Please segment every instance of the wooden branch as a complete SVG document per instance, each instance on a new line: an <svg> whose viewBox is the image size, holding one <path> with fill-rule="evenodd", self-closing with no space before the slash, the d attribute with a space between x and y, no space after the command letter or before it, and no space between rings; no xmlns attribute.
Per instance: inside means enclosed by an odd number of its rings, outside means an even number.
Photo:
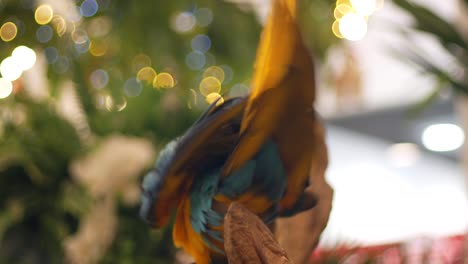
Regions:
<svg viewBox="0 0 468 264"><path fill-rule="evenodd" d="M285 250L280 246L267 226L255 215L238 203L232 203L229 208L224 221L225 226L224 239L226 255L230 264L245 264L249 263L268 264L290 264L292 263L287 256Z"/></svg>
<svg viewBox="0 0 468 264"><path fill-rule="evenodd" d="M316 197L318 201L317 205L313 208L289 218L280 218L275 221L275 231L276 239L287 253L289 257L294 263L301 264L308 263L313 250L318 244L321 233L326 227L332 206L333 194L333 190L325 180L325 172L328 165L328 157L327 148L325 142L325 132L320 123L316 121L316 127L313 135L310 140L314 140L314 149L309 180L310 186L304 191Z"/></svg>

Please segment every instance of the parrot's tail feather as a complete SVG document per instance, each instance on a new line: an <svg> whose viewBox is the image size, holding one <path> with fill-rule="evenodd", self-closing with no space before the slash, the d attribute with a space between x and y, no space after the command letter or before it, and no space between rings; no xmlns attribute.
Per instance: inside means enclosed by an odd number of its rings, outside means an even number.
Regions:
<svg viewBox="0 0 468 264"><path fill-rule="evenodd" d="M191 211L190 199L186 197L181 200L179 207L177 211L176 218L173 231L173 237L174 243L177 247L181 247L189 254L195 259L197 264L210 264L210 251L200 233L198 233L193 229L192 224L190 219Z"/></svg>

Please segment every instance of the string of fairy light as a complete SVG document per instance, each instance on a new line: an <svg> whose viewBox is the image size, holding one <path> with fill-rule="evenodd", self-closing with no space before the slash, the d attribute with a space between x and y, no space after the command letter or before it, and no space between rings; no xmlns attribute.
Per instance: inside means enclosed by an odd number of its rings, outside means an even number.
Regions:
<svg viewBox="0 0 468 264"><path fill-rule="evenodd" d="M83 54L88 53L95 57L104 57L112 48L109 38L104 38L112 29L112 19L102 15L94 17L101 8L96 0L84 0L70 12L64 14L56 11L52 5L44 4L34 7L34 18L39 27L36 31L36 39L46 47L42 51L54 71L58 73L65 73L68 69L71 58L65 55L61 55L55 47L46 45L54 36L63 37L68 35L73 42L76 54ZM209 52L212 44L210 38L204 34L197 34L191 40L191 51L186 54L185 63L188 68L199 73L198 89L190 89L193 101L197 102L197 97L202 96L208 104L216 100L222 103L221 91L223 86L229 83L233 78L233 70L227 65L216 65L214 56ZM332 27L332 31L337 37L355 41L364 38L367 32L367 25L369 17L376 11L382 7L384 0L337 0L334 12L335 21ZM135 76L124 81L123 90L128 97L139 96L144 86L151 86L157 89L167 89L177 87L178 81L174 74L166 69L159 72L152 66L151 58L144 54L139 54L134 57L132 62ZM20 78L24 72L30 69L35 65L37 56L36 51L24 45L19 45L13 49L12 54L0 62L0 100L9 96L14 92L14 82ZM210 9L202 7L191 11L182 11L174 14L171 18L170 24L172 29L179 34L191 34L196 27L206 27L213 22L213 14ZM0 39L5 42L11 42L18 37L21 27L17 21L6 21L0 28ZM97 89L104 89L109 84L109 72L105 69L98 68L91 72L89 79L90 84ZM105 109L123 110L126 105L125 97L117 103L109 94L101 93L100 100ZM244 93L249 89L244 83L239 83L232 86L231 94ZM83 18L92 18L87 21L86 27L81 23Z"/></svg>
<svg viewBox="0 0 468 264"><path fill-rule="evenodd" d="M80 28L78 23L82 17L90 17L97 13L97 2L94 0L85 0L73 12L69 12L66 17L55 13L52 6L45 4L37 6L34 10L34 20L39 26L36 31L35 35L39 43L46 45L54 37L54 31L60 37L64 36L68 32L75 43L75 47L78 52L83 53L89 50L89 40ZM36 51L24 45L20 45L14 48L10 56L2 60L0 64L0 99L8 98L14 92L15 82L20 79L24 72L32 68L36 63L37 56ZM3 42L11 42L21 36L25 30L25 25L20 19L5 22L0 28L0 37ZM55 72L63 73L67 70L69 63L69 59L65 56L59 56L57 48L50 46L44 49L48 63L53 64Z"/></svg>
<svg viewBox="0 0 468 264"><path fill-rule="evenodd" d="M65 14L62 10L54 10L55 5L42 4L33 8L35 21L39 26L35 33L37 39L43 48L40 52L44 53L48 63L56 73L61 74L67 72L70 64L71 57L60 53L58 49L49 43L55 35L59 37L69 37L73 42L75 52L79 55L87 53L95 57L103 57L109 53L112 47L106 37L112 29L112 19L104 15L95 16L101 7L99 3L108 1L85 0L78 4L71 0L72 5ZM188 68L199 73L198 89L189 89L192 97L190 105L197 104L198 97L202 96L208 104L216 100L222 103L221 88L233 79L233 69L227 65L216 65L214 55L209 52L212 43L210 38L204 34L197 34L191 40L191 51L186 54L185 63ZM166 69L159 72L153 67L151 58L145 54L137 54L132 60L132 70L137 74L123 82L124 93L129 97L134 97L140 94L144 86L151 86L156 89L167 89L174 88L178 83L174 74ZM20 45L14 49L11 55L3 60L0 65L0 99L9 97L14 91L15 81L22 77L23 72L29 70L35 65L37 57L36 51L24 45ZM169 21L172 29L179 34L192 34L200 31L195 29L209 26L213 20L213 12L208 8L201 7L194 10L176 12ZM99 91L96 100L98 105L105 109L121 111L127 106L126 98L115 99L103 90L109 85L110 72L102 68L98 68L91 71L88 78L91 86ZM0 37L3 42L11 42L20 36L21 21L7 21L0 27ZM242 83L236 83L230 90L232 95L246 94L248 87ZM89 18L84 26L82 18Z"/></svg>
<svg viewBox="0 0 468 264"><path fill-rule="evenodd" d="M337 0L334 12L335 21L332 26L332 30L335 36L353 41L357 41L362 39L366 36L368 29L368 19L375 12L383 7L384 0Z"/></svg>

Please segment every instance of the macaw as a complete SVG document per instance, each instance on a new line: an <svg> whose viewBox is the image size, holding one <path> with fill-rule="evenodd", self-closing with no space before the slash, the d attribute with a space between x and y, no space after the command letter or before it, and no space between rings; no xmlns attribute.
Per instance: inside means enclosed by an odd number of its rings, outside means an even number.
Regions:
<svg viewBox="0 0 468 264"><path fill-rule="evenodd" d="M157 229L168 224L174 211L173 241L175 245L182 248L200 264L214 263L224 257L223 228L223 219L231 202L237 202L258 216L268 225L279 216L289 216L313 207L318 202L313 193L305 191L308 186L312 161L325 147L322 128L313 106L315 98L315 81L313 60L302 39L297 22L297 4L295 0L273 0L271 12L264 28L257 52L251 92L248 96L228 99L223 102L214 102L184 134L166 145L159 155L154 167L145 177L142 184L143 191L140 212L143 219Z"/></svg>

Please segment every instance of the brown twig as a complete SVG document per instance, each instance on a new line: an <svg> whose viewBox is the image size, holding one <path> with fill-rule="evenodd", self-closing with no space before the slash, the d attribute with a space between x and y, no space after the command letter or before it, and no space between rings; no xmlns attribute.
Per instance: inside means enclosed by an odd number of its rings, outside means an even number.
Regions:
<svg viewBox="0 0 468 264"><path fill-rule="evenodd" d="M230 264L245 264L249 263L264 264L290 264L292 263L287 256L285 250L280 246L267 226L255 215L238 203L232 203L229 208L225 218L225 228L224 239L226 255Z"/></svg>

